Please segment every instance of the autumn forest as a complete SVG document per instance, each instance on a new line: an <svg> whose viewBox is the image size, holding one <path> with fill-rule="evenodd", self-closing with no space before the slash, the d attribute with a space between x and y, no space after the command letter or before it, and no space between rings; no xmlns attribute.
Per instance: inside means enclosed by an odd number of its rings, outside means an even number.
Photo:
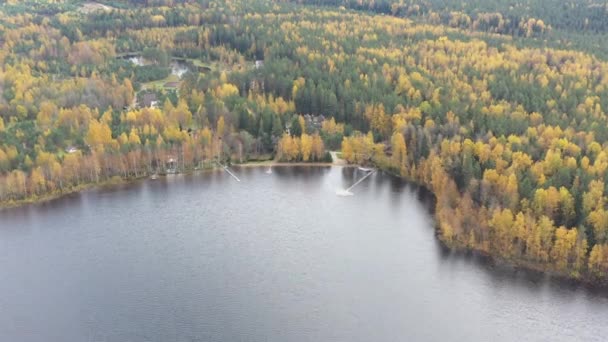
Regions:
<svg viewBox="0 0 608 342"><path fill-rule="evenodd" d="M508 6L498 1L393 0L372 1L360 0L144 0L87 2L72 0L7 0L0 8L0 205L9 206L78 190L86 186L165 173L213 167L213 162L240 163L270 159L287 162L331 162L330 150L339 150L348 162L379 167L429 189L436 197L435 213L439 240L451 248L474 251L517 265L594 283L608 282L608 51L604 43L608 32L608 7L604 2L519 0Z"/></svg>

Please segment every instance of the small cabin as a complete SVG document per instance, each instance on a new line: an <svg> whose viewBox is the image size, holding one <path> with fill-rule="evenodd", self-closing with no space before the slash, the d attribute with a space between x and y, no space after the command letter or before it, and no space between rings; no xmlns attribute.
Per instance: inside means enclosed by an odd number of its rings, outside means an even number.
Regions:
<svg viewBox="0 0 608 342"><path fill-rule="evenodd" d="M156 108L158 107L158 103L159 103L157 96L155 93L147 93L142 95L141 106L145 107Z"/></svg>

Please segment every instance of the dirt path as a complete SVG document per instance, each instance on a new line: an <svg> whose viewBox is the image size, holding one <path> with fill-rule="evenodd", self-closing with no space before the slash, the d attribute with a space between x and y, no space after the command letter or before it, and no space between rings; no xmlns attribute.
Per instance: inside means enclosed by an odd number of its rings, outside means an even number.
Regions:
<svg viewBox="0 0 608 342"><path fill-rule="evenodd" d="M339 158L338 155L339 152L335 151L331 151L330 153L332 157L333 163L331 164L335 165L339 165L342 166L347 165L347 164L346 160Z"/></svg>

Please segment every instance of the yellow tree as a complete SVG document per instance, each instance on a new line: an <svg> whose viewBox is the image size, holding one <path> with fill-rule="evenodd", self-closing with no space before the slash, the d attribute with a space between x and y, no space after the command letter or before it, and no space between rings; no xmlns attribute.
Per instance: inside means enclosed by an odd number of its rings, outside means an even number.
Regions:
<svg viewBox="0 0 608 342"><path fill-rule="evenodd" d="M45 191L46 181L44 177L44 175L41 168L37 167L37 168L33 169L30 176L29 181L30 179L30 193L37 194L41 194Z"/></svg>
<svg viewBox="0 0 608 342"><path fill-rule="evenodd" d="M312 158L317 161L321 160L322 159L325 152L324 144L322 139L318 133L315 133L312 138Z"/></svg>
<svg viewBox="0 0 608 342"><path fill-rule="evenodd" d="M391 140L392 150L392 160L394 165L398 167L404 167L406 163L407 157L407 149L405 141L403 134L399 132L395 132L392 136Z"/></svg>
<svg viewBox="0 0 608 342"><path fill-rule="evenodd" d="M300 138L301 144L301 150L302 160L305 162L309 161L309 160L311 156L313 144L313 138L307 134L303 133Z"/></svg>
<svg viewBox="0 0 608 342"><path fill-rule="evenodd" d="M130 132L128 137L128 141L130 145L135 146L141 145L141 141L139 136L136 130L133 127Z"/></svg>
<svg viewBox="0 0 608 342"><path fill-rule="evenodd" d="M504 257L510 257L513 253L513 246L512 242L517 232L513 226L514 222L514 216L510 209L501 210L496 208L489 223L491 230L492 241L497 252Z"/></svg>
<svg viewBox="0 0 608 342"><path fill-rule="evenodd" d="M583 194L583 209L584 213L588 214L589 213L597 208L603 208L604 204L604 199L603 195L604 187L604 182L597 180L592 180L588 187L589 191Z"/></svg>
<svg viewBox="0 0 608 342"><path fill-rule="evenodd" d="M304 117L301 115L299 115L298 118L298 122L301 128L302 132L302 134L306 133L306 125Z"/></svg>
<svg viewBox="0 0 608 342"><path fill-rule="evenodd" d="M80 184L80 179L81 159L82 155L80 151L74 153L68 154L64 157L63 164L63 175L65 180L69 183L74 184Z"/></svg>
<svg viewBox="0 0 608 342"><path fill-rule="evenodd" d="M601 243L607 242L608 238L608 212L602 207L600 207L588 214L587 220L591 225L593 229L596 240Z"/></svg>
<svg viewBox="0 0 608 342"><path fill-rule="evenodd" d="M388 137L392 130L391 126L391 122L392 118L385 113L384 104L380 104L378 105L370 105L366 106L365 112L365 116L370 124L371 129L378 133L383 137Z"/></svg>
<svg viewBox="0 0 608 342"><path fill-rule="evenodd" d="M14 170L8 174L7 181L6 180L7 193L11 195L15 199L19 199L23 198L27 196L26 180L27 178L24 172L20 170Z"/></svg>
<svg viewBox="0 0 608 342"><path fill-rule="evenodd" d="M511 208L515 207L519 201L518 184L516 175L512 173L508 176L508 180L504 189L505 204Z"/></svg>
<svg viewBox="0 0 608 342"><path fill-rule="evenodd" d="M573 223L575 216L575 205L573 196L570 193L567 188L561 186L559 190L560 198L560 214L562 221L562 223L568 226Z"/></svg>
<svg viewBox="0 0 608 342"><path fill-rule="evenodd" d="M217 127L216 132L219 137L221 137L224 135L225 131L225 124L224 117L222 116L220 116L217 122Z"/></svg>
<svg viewBox="0 0 608 342"><path fill-rule="evenodd" d="M278 143L277 150L277 156L279 160L289 161L293 161L297 159L300 151L299 143L300 145L299 138L292 137L288 134L284 133Z"/></svg>
<svg viewBox="0 0 608 342"><path fill-rule="evenodd" d="M575 228L569 230L564 227L561 227L555 230L555 242L551 251L551 257L558 271L563 272L568 272L570 262L575 260L577 237L577 229Z"/></svg>
<svg viewBox="0 0 608 342"><path fill-rule="evenodd" d="M94 149L103 149L104 145L108 144L112 141L111 130L105 122L100 122L96 120L92 120L89 124L88 131L84 141Z"/></svg>
<svg viewBox="0 0 608 342"><path fill-rule="evenodd" d="M182 127L187 127L191 125L192 121L192 114L189 109L185 100L180 100L177 106L170 113L172 120L170 121L178 123Z"/></svg>
<svg viewBox="0 0 608 342"><path fill-rule="evenodd" d="M341 146L342 156L346 161L351 162L354 160L354 153L353 142L351 137L344 137Z"/></svg>
<svg viewBox="0 0 608 342"><path fill-rule="evenodd" d="M604 279L608 274L608 245L600 244L596 244L592 249L589 256L588 264L588 268L590 273L597 278Z"/></svg>
<svg viewBox="0 0 608 342"><path fill-rule="evenodd" d="M332 117L331 119L322 121L322 125L321 130L326 133L329 134L343 134L344 132L344 124L338 124L336 123L334 118Z"/></svg>
<svg viewBox="0 0 608 342"><path fill-rule="evenodd" d="M552 246L552 242L554 234L555 229L554 222L546 216L542 216L537 222L537 227L536 227L540 245L539 255L539 261L546 262L549 258L549 253Z"/></svg>

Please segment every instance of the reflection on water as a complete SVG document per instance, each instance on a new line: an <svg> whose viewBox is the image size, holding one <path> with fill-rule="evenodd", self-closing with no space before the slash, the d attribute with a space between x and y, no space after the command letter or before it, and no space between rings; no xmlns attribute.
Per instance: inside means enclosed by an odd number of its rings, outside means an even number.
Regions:
<svg viewBox="0 0 608 342"><path fill-rule="evenodd" d="M276 172L276 177L292 180L296 178L299 180L320 180L320 176L321 176L331 170L331 167L315 167L303 166L299 167L281 166L275 166L273 169L273 176ZM252 171L259 172L258 169L251 168Z"/></svg>
<svg viewBox="0 0 608 342"><path fill-rule="evenodd" d="M0 268L4 275L0 285L0 341L404 341L486 340L597 341L608 335L605 319L608 306L606 291L589 289L540 274L495 264L478 255L447 250L435 239L432 217L434 197L423 189L378 171L360 183L349 197L336 196L336 189L346 189L366 174L354 168L274 167L271 175L263 168L233 167L241 183L220 170L189 175L172 175L115 187L91 190L39 205L0 211Z"/></svg>

